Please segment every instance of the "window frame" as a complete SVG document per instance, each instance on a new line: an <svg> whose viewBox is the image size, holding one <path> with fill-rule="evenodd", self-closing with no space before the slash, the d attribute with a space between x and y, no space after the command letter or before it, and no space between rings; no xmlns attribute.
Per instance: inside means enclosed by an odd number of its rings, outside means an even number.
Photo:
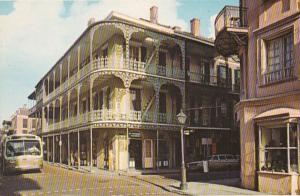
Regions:
<svg viewBox="0 0 300 196"><path fill-rule="evenodd" d="M258 163L259 167L258 171L261 172L272 172L287 174L296 173L300 174L299 163L299 135L300 133L299 129L300 123L299 125L300 120L297 121L299 122L292 122L282 123L278 125L274 126L275 125L271 126L258 125ZM285 172L279 171L267 170L269 169L262 170L262 168L266 166L263 165L263 161L262 159L263 153L271 153L269 152L273 150L280 150L285 151L287 159L285 164L287 169L287 171ZM280 128L285 128L286 134L286 146L274 146L266 147L262 145L262 132L267 130L265 129L277 129ZM296 136L297 140L295 146L290 146L291 137L290 136L290 125L292 124L296 125ZM296 153L297 167L296 171L292 171L291 168L291 150L296 150L297 154ZM264 129L266 130L261 130Z"/></svg>
<svg viewBox="0 0 300 196"><path fill-rule="evenodd" d="M24 118L23 120L22 118L22 128L28 128L28 119ZM24 123L25 121L26 123ZM24 125L26 124L26 126Z"/></svg>
<svg viewBox="0 0 300 196"><path fill-rule="evenodd" d="M283 82L296 78L294 68L295 70L295 55L294 36L293 27L289 27L282 32L276 32L276 36L272 35L261 38L261 44L260 48L261 52L260 70L261 74L261 84L266 85ZM279 60L278 65L278 69L274 64L270 64L271 57L270 56L270 44L278 40L278 56ZM287 58L287 51L286 53L287 46L286 41L289 37L290 42L289 46L290 50L289 54L290 64L291 65L287 66L288 62ZM275 67L271 71L269 67ZM275 55L275 50L273 50L273 54Z"/></svg>

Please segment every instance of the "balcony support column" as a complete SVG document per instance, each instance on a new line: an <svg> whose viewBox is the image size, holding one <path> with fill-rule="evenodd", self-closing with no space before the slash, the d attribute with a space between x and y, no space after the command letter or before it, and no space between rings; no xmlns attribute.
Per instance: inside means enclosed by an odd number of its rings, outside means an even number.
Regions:
<svg viewBox="0 0 300 196"><path fill-rule="evenodd" d="M45 129L45 110L44 112L45 108L46 107L42 107L42 113L41 111L42 116L41 117L42 129Z"/></svg>
<svg viewBox="0 0 300 196"><path fill-rule="evenodd" d="M62 159L61 154L62 148L61 150L62 144L62 138L60 133L59 146L59 161L61 165L62 163Z"/></svg>
<svg viewBox="0 0 300 196"><path fill-rule="evenodd" d="M130 90L128 86L126 86L125 89L125 112L123 113L127 114L126 116L126 120L129 121L130 119L130 104L131 106L130 101Z"/></svg>
<svg viewBox="0 0 300 196"><path fill-rule="evenodd" d="M80 44L77 49L77 74L79 74L81 59L81 51Z"/></svg>
<svg viewBox="0 0 300 196"><path fill-rule="evenodd" d="M180 87L181 96L182 100L181 99L182 103L182 108L184 111L186 107L186 103L185 98L186 100L185 93L185 84L182 84Z"/></svg>
<svg viewBox="0 0 300 196"><path fill-rule="evenodd" d="M107 92L107 88L104 88L103 91L103 105L101 109L108 109L108 108L106 101L107 103L106 98L107 94L106 96Z"/></svg>
<svg viewBox="0 0 300 196"><path fill-rule="evenodd" d="M70 167L70 162L71 164L70 157L71 159L70 155L71 157L70 152L70 134L68 131L68 167Z"/></svg>
<svg viewBox="0 0 300 196"><path fill-rule="evenodd" d="M49 88L50 90L50 84L49 86L50 82L50 79L49 81L50 77L48 75L47 79L48 83L47 84L48 88L47 89L47 96L48 96L50 92Z"/></svg>
<svg viewBox="0 0 300 196"><path fill-rule="evenodd" d="M47 107L47 118L46 122L47 128L47 130L50 123L50 115L49 117L50 113L49 110L50 108L48 104Z"/></svg>
<svg viewBox="0 0 300 196"><path fill-rule="evenodd" d="M159 98L160 86L158 85L156 85L154 89L155 93L155 101L154 116L154 122L157 123L158 123L159 119L158 120L159 108Z"/></svg>
<svg viewBox="0 0 300 196"><path fill-rule="evenodd" d="M185 69L186 71L185 66L185 43L183 40L182 43L180 45L181 52L182 62L181 61L182 68L183 73L184 71L184 77L185 75Z"/></svg>
<svg viewBox="0 0 300 196"><path fill-rule="evenodd" d="M156 40L154 43L155 51L155 59L154 63L156 70L153 72L157 74L158 73L159 59L159 52L160 44L160 40Z"/></svg>
<svg viewBox="0 0 300 196"><path fill-rule="evenodd" d="M53 73L53 93L55 91L56 87L56 81L55 83L56 78L55 75L56 77L56 72L54 68Z"/></svg>
<svg viewBox="0 0 300 196"><path fill-rule="evenodd" d="M52 114L52 121L53 127L54 129L55 117L56 117L55 112L56 108L55 110L55 101L53 101L52 104L53 105L52 112L53 116Z"/></svg>
<svg viewBox="0 0 300 196"><path fill-rule="evenodd" d="M59 67L60 72L60 76L59 79L60 81L59 82L60 88L62 84L62 62Z"/></svg>
<svg viewBox="0 0 300 196"><path fill-rule="evenodd" d="M53 145L52 147L53 153L52 151L53 157L52 162L55 163L55 135L53 135L53 143L52 141Z"/></svg>
<svg viewBox="0 0 300 196"><path fill-rule="evenodd" d="M70 74L70 56L68 56L67 61L67 79L69 82Z"/></svg>
<svg viewBox="0 0 300 196"><path fill-rule="evenodd" d="M77 88L78 89L77 96L77 118L79 118L80 114L80 96L81 84L79 84Z"/></svg>
<svg viewBox="0 0 300 196"><path fill-rule="evenodd" d="M78 144L77 143L78 147L77 145L78 159L78 171L80 168L80 132L79 130L78 130L77 134L78 132L77 136L78 136L77 140Z"/></svg>
<svg viewBox="0 0 300 196"><path fill-rule="evenodd" d="M129 49L130 45L129 44L131 37L132 33L137 32L138 32L138 29L133 28L128 26L124 27L126 28L121 28L121 29L123 32L124 37L125 41L125 67L128 68L129 68Z"/></svg>
<svg viewBox="0 0 300 196"><path fill-rule="evenodd" d="M61 125L62 119L62 97L60 97L59 100L60 104L59 105L60 109L59 107L59 121ZM61 128L61 127L60 126L60 128Z"/></svg>
<svg viewBox="0 0 300 196"><path fill-rule="evenodd" d="M93 130L91 126L90 129L90 172L92 172L93 162L93 146L92 144L93 140Z"/></svg>
<svg viewBox="0 0 300 196"><path fill-rule="evenodd" d="M50 156L49 149L50 151L49 144L49 137L47 135L47 161L49 164L49 154Z"/></svg>
<svg viewBox="0 0 300 196"><path fill-rule="evenodd" d="M92 28L90 31L90 46L89 51L90 49L89 53L90 51L90 69L92 67L93 61L93 40L95 29L96 28Z"/></svg>
<svg viewBox="0 0 300 196"><path fill-rule="evenodd" d="M93 86L94 80L92 76L90 78L90 92L89 90L90 96L90 104L89 106L90 112L91 115L93 110L94 109L93 106ZM93 119L91 117L90 115L90 119Z"/></svg>
<svg viewBox="0 0 300 196"><path fill-rule="evenodd" d="M130 44L129 46L130 39L130 35L126 34L128 35L125 35L125 53L126 51L125 56L125 67L128 68L129 68L130 64L129 66L130 50L129 52L130 48Z"/></svg>

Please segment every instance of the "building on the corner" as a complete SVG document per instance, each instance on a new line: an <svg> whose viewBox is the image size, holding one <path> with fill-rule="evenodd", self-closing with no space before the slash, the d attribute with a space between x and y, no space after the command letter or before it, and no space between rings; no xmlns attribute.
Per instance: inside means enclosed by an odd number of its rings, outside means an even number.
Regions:
<svg viewBox="0 0 300 196"><path fill-rule="evenodd" d="M248 189L256 189L262 192L278 194L299 194L300 190L299 168L300 155L299 150L300 84L299 80L300 72L300 0L262 0L258 1L248 0L240 0L240 7L227 6L220 12L215 21L216 36L215 45L220 54L226 56L238 53L241 63L241 101L236 105L237 117L240 124L241 146L241 185Z"/></svg>
<svg viewBox="0 0 300 196"><path fill-rule="evenodd" d="M92 167L113 170L172 168L177 168L181 166L180 139L180 126L177 121L176 115L182 110L188 115L186 143L186 149L187 161L199 160L213 154L225 152L233 152L237 154L238 132L234 123L233 105L239 101L239 63L236 58L228 58L216 57L216 51L214 45L214 40L200 36L200 19L191 19L191 32L185 32L179 27L172 27L160 24L157 17L158 8L154 6L150 12L150 20L132 18L116 12L111 12L108 17L101 21L90 20L86 29L74 43L57 62L41 79L38 83L32 97L37 101L30 114L40 117L42 121L42 128L39 133L45 144L45 160L62 164L77 168L88 168Z"/></svg>
<svg viewBox="0 0 300 196"><path fill-rule="evenodd" d="M6 135L14 134L12 133L14 132L11 127L12 123L10 120L3 120L2 123L2 127L0 129L0 141L1 143L2 137L4 137Z"/></svg>
<svg viewBox="0 0 300 196"><path fill-rule="evenodd" d="M24 106L19 108L12 116L11 119L11 130L13 130L13 133L16 134L37 134L37 131L39 120L38 118L34 118L29 116L29 110L25 104Z"/></svg>

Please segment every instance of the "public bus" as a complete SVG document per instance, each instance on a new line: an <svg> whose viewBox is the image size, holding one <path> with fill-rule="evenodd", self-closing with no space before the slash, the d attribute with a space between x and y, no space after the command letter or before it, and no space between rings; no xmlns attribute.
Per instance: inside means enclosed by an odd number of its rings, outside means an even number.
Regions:
<svg viewBox="0 0 300 196"><path fill-rule="evenodd" d="M43 166L43 147L42 143L41 138L35 135L27 134L15 134L4 137L1 143L1 160L2 172L4 175L10 172L18 171L35 170L41 170Z"/></svg>

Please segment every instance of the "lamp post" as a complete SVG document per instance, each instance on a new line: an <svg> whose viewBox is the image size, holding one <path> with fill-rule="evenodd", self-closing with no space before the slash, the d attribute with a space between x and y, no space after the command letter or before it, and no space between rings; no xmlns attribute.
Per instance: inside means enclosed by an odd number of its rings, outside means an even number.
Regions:
<svg viewBox="0 0 300 196"><path fill-rule="evenodd" d="M181 111L177 116L179 124L180 122L181 128L181 154L182 158L181 171L181 181L180 188L181 190L185 190L187 189L186 172L184 157L184 133L183 131L187 116L184 114L182 110Z"/></svg>

